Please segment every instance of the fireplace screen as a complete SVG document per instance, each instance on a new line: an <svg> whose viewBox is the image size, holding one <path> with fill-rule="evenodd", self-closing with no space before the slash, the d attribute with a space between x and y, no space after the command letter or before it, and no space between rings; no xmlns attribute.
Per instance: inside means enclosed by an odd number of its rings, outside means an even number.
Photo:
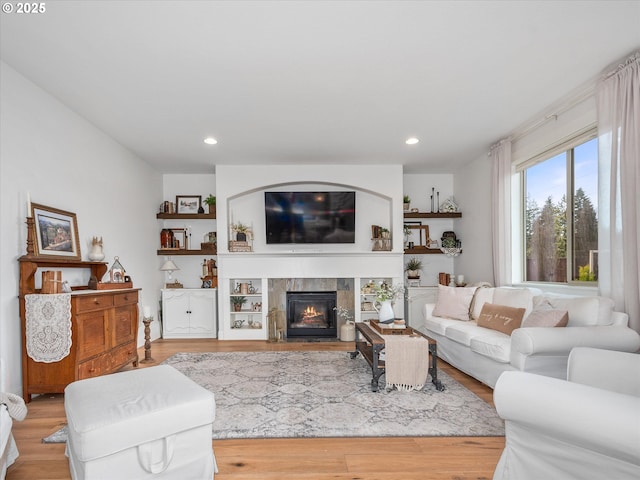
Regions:
<svg viewBox="0 0 640 480"><path fill-rule="evenodd" d="M336 324L336 292L287 292L287 337L336 337L337 333Z"/></svg>

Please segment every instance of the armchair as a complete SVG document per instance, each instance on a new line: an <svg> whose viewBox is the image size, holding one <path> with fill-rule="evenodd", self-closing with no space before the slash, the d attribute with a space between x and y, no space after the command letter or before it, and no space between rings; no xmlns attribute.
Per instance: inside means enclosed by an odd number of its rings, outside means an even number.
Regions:
<svg viewBox="0 0 640 480"><path fill-rule="evenodd" d="M505 371L497 381L494 392L494 402L498 413L505 421L505 447L494 474L493 480L558 478L567 479L623 479L640 478L640 354L581 347L571 350L567 371L567 381L520 371Z"/></svg>

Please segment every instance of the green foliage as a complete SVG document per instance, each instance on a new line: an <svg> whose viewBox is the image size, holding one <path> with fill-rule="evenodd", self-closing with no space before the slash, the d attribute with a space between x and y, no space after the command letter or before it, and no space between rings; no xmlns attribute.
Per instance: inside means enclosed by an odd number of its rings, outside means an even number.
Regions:
<svg viewBox="0 0 640 480"><path fill-rule="evenodd" d="M403 198L403 203L410 203L410 197L408 195L404 195Z"/></svg>
<svg viewBox="0 0 640 480"><path fill-rule="evenodd" d="M405 267L405 271L413 270L414 271L420 270L422 267L422 261L415 257L411 257L413 258L410 258Z"/></svg>
<svg viewBox="0 0 640 480"><path fill-rule="evenodd" d="M578 280L581 281L595 281L595 273L590 270L589 265L579 266L579 276Z"/></svg>
<svg viewBox="0 0 640 480"><path fill-rule="evenodd" d="M247 298L244 296L232 296L230 297L232 305L233 304L237 304L242 305L247 302Z"/></svg>

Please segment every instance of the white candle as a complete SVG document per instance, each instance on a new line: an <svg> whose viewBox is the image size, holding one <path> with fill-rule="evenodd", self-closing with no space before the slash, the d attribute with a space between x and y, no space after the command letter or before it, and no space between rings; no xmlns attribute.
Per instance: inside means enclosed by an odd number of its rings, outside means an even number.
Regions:
<svg viewBox="0 0 640 480"><path fill-rule="evenodd" d="M457 279L457 283L459 284L463 284L464 282L464 275L458 275Z"/></svg>
<svg viewBox="0 0 640 480"><path fill-rule="evenodd" d="M143 309L143 317L146 318L150 318L151 316L151 308L148 306L144 306Z"/></svg>
<svg viewBox="0 0 640 480"><path fill-rule="evenodd" d="M27 217L30 217L31 215L31 201L30 194L31 193L27 192Z"/></svg>

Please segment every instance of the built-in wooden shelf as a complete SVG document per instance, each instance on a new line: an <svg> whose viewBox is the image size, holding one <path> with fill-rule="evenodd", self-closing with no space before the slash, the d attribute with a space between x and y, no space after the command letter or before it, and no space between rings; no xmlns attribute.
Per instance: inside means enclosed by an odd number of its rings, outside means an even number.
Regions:
<svg viewBox="0 0 640 480"><path fill-rule="evenodd" d="M404 250L405 255L406 254L415 254L419 255L430 254L443 254L443 253L439 248L437 249L415 247L413 248L408 248Z"/></svg>
<svg viewBox="0 0 640 480"><path fill-rule="evenodd" d="M217 255L217 250L213 250L209 249L208 250L198 249L157 249L157 255L174 256L194 255L203 256L213 256Z"/></svg>
<svg viewBox="0 0 640 480"><path fill-rule="evenodd" d="M157 213L157 219L174 219L178 220L187 219L216 219L216 212L211 213L195 214L187 214L165 213Z"/></svg>
<svg viewBox="0 0 640 480"><path fill-rule="evenodd" d="M462 218L462 212L441 213L421 212L404 212L404 218L443 218L441 219L448 218Z"/></svg>

